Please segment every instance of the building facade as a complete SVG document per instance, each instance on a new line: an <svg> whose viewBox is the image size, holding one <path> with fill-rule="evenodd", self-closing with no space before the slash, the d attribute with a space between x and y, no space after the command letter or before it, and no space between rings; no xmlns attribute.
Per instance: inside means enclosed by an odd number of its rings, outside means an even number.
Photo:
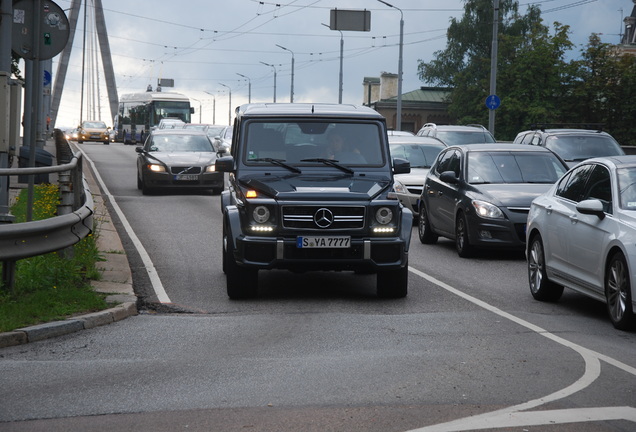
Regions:
<svg viewBox="0 0 636 432"><path fill-rule="evenodd" d="M418 89L402 94L402 117L401 122L402 130L416 133L425 123L450 124L451 120L448 110L448 104L447 99L450 92L448 88L434 87L421 87ZM397 108L397 74L383 72L379 78L371 77L365 77L363 81L363 104L376 110L386 118L389 129L395 129Z"/></svg>

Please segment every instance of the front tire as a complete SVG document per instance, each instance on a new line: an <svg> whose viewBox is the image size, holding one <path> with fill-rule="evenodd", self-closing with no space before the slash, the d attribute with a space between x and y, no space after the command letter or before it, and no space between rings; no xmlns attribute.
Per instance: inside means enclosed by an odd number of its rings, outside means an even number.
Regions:
<svg viewBox="0 0 636 432"><path fill-rule="evenodd" d="M226 288L228 297L233 300L249 299L257 296L258 288L258 270L239 266L236 261L231 250L229 248L229 241L224 236L223 247L224 245L223 258L223 267L226 274Z"/></svg>
<svg viewBox="0 0 636 432"><path fill-rule="evenodd" d="M532 238L530 247L528 251L528 261L527 259L529 285L532 296L537 300L542 301L557 301L562 295L564 288L548 279L546 270L544 249L540 235L537 235Z"/></svg>
<svg viewBox="0 0 636 432"><path fill-rule="evenodd" d="M433 232L428 219L425 207L422 205L419 210L418 225L418 233L421 244L435 244L438 239L438 235Z"/></svg>
<svg viewBox="0 0 636 432"><path fill-rule="evenodd" d="M631 288L629 273L626 260L622 252L616 252L611 259L605 277L605 292L607 307L612 323L615 328L622 330L628 330L634 327L634 315L632 307Z"/></svg>
<svg viewBox="0 0 636 432"><path fill-rule="evenodd" d="M379 271L376 276L377 284L377 296L381 298L403 298L407 296L408 290L408 263L403 267L397 270Z"/></svg>
<svg viewBox="0 0 636 432"><path fill-rule="evenodd" d="M474 247L470 244L469 239L468 230L468 226L465 215L462 213L458 213L455 226L455 239L456 249L459 256L463 258L468 258L474 256Z"/></svg>

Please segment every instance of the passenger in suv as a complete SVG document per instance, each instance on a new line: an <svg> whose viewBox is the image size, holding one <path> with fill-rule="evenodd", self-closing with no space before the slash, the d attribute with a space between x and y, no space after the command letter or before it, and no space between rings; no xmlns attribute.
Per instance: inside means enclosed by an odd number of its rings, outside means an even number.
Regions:
<svg viewBox="0 0 636 432"><path fill-rule="evenodd" d="M436 138L444 142L447 146L480 143L494 143L496 141L492 134L482 125L437 125L434 123L427 123L418 131L417 136L428 136Z"/></svg>
<svg viewBox="0 0 636 432"><path fill-rule="evenodd" d="M407 296L408 274L408 254L413 215L410 210L403 208L393 192L393 174L410 172L409 162L403 159L390 159L385 119L374 110L363 106L315 104L248 104L237 108L232 144L232 155L216 159L216 171L230 172L228 190L222 193L223 231L223 269L226 274L228 296L233 299L253 297L257 294L258 270L285 269L297 272L330 270L377 274L377 294L382 297L394 298ZM335 132L357 150L328 158L329 139Z"/></svg>
<svg viewBox="0 0 636 432"><path fill-rule="evenodd" d="M549 125L537 125L533 129L521 132L514 138L514 143L528 144L546 147L561 157L570 168L582 161L595 157L625 155L624 151L613 137L599 128L593 129L545 128Z"/></svg>

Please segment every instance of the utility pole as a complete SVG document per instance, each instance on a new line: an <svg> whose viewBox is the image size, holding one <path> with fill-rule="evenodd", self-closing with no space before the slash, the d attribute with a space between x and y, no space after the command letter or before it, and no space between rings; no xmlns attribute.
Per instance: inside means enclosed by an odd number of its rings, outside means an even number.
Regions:
<svg viewBox="0 0 636 432"><path fill-rule="evenodd" d="M497 66L498 48L498 32L499 10L499 0L494 0L493 34L492 39L491 66L490 89L490 94L489 98L493 98L497 100L496 95ZM495 114L498 104L495 105L489 111L489 131L494 137L495 133Z"/></svg>
<svg viewBox="0 0 636 432"><path fill-rule="evenodd" d="M248 103L251 103L251 82L250 78L246 76L239 73L236 74L242 77L247 79L248 81Z"/></svg>
<svg viewBox="0 0 636 432"><path fill-rule="evenodd" d="M272 67L274 71L274 86L273 103L276 103L276 87L277 75L277 71L275 65L266 63L261 61L260 63L264 64L264 65Z"/></svg>
<svg viewBox="0 0 636 432"><path fill-rule="evenodd" d="M290 103L293 103L294 99L294 53L289 49L280 45L276 44L276 46L291 53L292 58L291 59L291 82L290 99Z"/></svg>
<svg viewBox="0 0 636 432"><path fill-rule="evenodd" d="M398 79L396 121L395 130L401 131L402 115L402 90L403 70L402 72L403 64L403 30L404 28L403 11L399 8L382 0L377 0L386 5L399 11L401 16L400 21L399 51L398 68Z"/></svg>

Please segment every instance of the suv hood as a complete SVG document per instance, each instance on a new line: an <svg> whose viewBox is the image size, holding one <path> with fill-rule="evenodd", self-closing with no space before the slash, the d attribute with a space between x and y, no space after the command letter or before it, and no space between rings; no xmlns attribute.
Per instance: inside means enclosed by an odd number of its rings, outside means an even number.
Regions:
<svg viewBox="0 0 636 432"><path fill-rule="evenodd" d="M391 184L390 178L380 176L374 177L360 177L348 175L337 175L326 177L322 174L318 175L304 174L292 174L283 176L265 175L256 175L242 178L241 183L264 194L281 199L290 198L296 200L300 199L317 200L325 198L331 200L348 199L371 200Z"/></svg>

